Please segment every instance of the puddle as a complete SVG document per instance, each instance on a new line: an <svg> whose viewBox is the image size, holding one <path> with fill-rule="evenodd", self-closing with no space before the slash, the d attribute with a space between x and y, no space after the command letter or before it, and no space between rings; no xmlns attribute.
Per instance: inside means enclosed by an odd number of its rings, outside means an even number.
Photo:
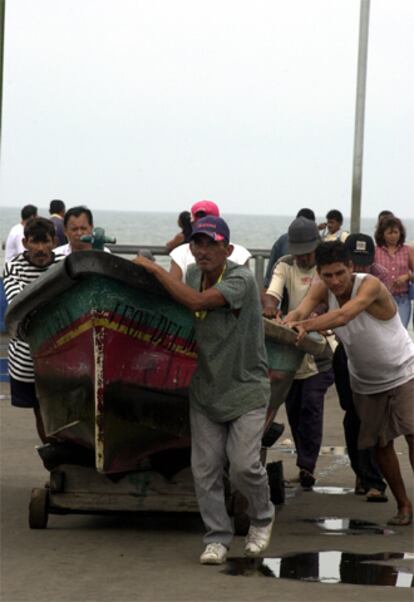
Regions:
<svg viewBox="0 0 414 602"><path fill-rule="evenodd" d="M320 455L343 456L347 456L347 451L346 447L342 446L322 446L320 450ZM292 454L296 454L296 449L292 445L290 439L288 443L283 442L276 444L272 446L272 451L278 451L283 453Z"/></svg>
<svg viewBox="0 0 414 602"><path fill-rule="evenodd" d="M286 454L294 455L296 452L295 448L287 447L280 445L275 445L271 447L272 451L277 451Z"/></svg>
<svg viewBox="0 0 414 602"><path fill-rule="evenodd" d="M386 536L395 534L395 531L385 526L376 523L354 519L331 517L322 517L314 519L304 519L304 522L313 523L323 530L329 535L358 535L371 534L384 535Z"/></svg>
<svg viewBox="0 0 414 602"><path fill-rule="evenodd" d="M324 551L293 554L278 557L256 558L229 558L223 573L233 576L260 576L333 584L343 583L358 585L366 585L389 586L401 588L409 588L414 586L414 575L408 568L379 564L379 562L400 559L404 560L412 559L413 555L408 553L351 554L339 551Z"/></svg>
<svg viewBox="0 0 414 602"><path fill-rule="evenodd" d="M326 486L314 486L312 491L318 493L323 494L340 495L344 495L355 492L353 488L344 487Z"/></svg>
<svg viewBox="0 0 414 602"><path fill-rule="evenodd" d="M329 455L340 456L347 455L347 451L346 447L342 446L322 446L320 450L320 454L318 455Z"/></svg>
<svg viewBox="0 0 414 602"><path fill-rule="evenodd" d="M314 486L311 491L321 494L338 495L346 495L355 492L353 488L342 487L328 486ZM285 481L285 489L286 497L291 498L296 497L301 490L299 482L293 480L291 481Z"/></svg>

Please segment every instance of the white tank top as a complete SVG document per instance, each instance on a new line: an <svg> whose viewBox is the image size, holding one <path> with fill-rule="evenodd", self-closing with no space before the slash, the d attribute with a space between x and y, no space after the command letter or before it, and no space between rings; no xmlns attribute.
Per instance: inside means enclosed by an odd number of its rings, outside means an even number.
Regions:
<svg viewBox="0 0 414 602"><path fill-rule="evenodd" d="M379 320L364 311L345 325L334 329L335 333L342 342L348 357L348 366L350 375L351 387L355 392L363 394L373 394L388 390L401 385L414 378L414 344L407 331L402 324L398 312L389 320ZM354 274L355 278L351 298L355 297L360 286L367 274ZM329 291L329 310L339 309L339 305L335 296Z"/></svg>

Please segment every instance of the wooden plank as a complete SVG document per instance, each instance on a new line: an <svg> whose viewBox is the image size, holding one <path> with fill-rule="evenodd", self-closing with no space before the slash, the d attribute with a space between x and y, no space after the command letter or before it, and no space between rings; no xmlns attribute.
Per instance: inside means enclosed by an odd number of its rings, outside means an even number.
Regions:
<svg viewBox="0 0 414 602"><path fill-rule="evenodd" d="M171 481L154 471L146 471L129 473L117 481L99 473L93 468L69 465L62 465L58 470L64 474L64 490L60 492L50 491L50 502L51 506L59 509L93 511L135 511L198 512L198 506L195 494L190 467L181 470Z"/></svg>
<svg viewBox="0 0 414 602"><path fill-rule="evenodd" d="M72 493L54 494L51 495L50 504L50 512L53 513L53 509L72 511L95 512L129 511L133 512L144 511L167 512L188 512L195 513L199 511L197 502L195 496L191 498L177 493L173 495L159 495L149 493L144 497L135 497L131 495L104 494L97 494L93 492L87 492L79 494Z"/></svg>

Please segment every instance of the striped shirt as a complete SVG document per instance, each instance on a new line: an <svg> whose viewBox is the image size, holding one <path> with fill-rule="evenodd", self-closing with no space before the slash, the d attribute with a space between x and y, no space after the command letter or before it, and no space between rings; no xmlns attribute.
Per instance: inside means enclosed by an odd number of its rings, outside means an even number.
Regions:
<svg viewBox="0 0 414 602"><path fill-rule="evenodd" d="M391 282L392 295L408 294L409 281L407 281L397 286L393 286L395 281L399 276L404 275L410 272L409 249L409 245L399 245L395 254L390 254L386 246L376 246L375 253L375 262L383 266L388 270Z"/></svg>
<svg viewBox="0 0 414 602"><path fill-rule="evenodd" d="M8 304L29 284L35 280L51 266L65 257L54 254L52 263L45 267L40 267L36 266L28 261L26 253L21 253L5 264L4 275L4 285L5 293ZM17 338L11 338L9 342L9 355L8 359L9 373L16 380L30 383L34 381L34 369L29 347L27 343Z"/></svg>

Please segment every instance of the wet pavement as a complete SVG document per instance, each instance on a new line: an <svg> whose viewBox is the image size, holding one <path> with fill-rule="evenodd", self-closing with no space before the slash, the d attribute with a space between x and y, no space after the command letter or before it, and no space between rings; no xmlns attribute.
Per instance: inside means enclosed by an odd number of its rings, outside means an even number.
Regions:
<svg viewBox="0 0 414 602"><path fill-rule="evenodd" d="M289 482L286 492L286 504L279 509L271 543L263 559L254 560L243 558L243 537L235 537L226 565L215 567L202 566L197 562L202 549L203 527L198 515L155 513L110 515L50 515L47 530L31 530L28 526L28 507L31 489L43 486L48 476L35 451L37 441L31 411L10 408L7 385L0 384L1 434L1 570L0 599L5 602L36 602L45 600L71 602L159 602L170 601L287 602L305 599L310 602L352 601L363 598L365 602L411 601L413 593L413 527L387 527L387 521L396 511L391 495L387 503L371 504L353 493L354 478L343 448L342 415L334 391L330 390L326 403L323 447L316 470L317 482L314 491L303 491L295 480L297 473L289 430L283 409L277 420L287 425L281 442L268 453L268 462L283 461L284 478ZM399 439L397 446L404 479L413 484L404 441Z"/></svg>
<svg viewBox="0 0 414 602"><path fill-rule="evenodd" d="M413 554L393 553L365 554L356 554L332 550L321 552L314 552L291 554L279 557L267 557L259 559L235 558L229 558L224 573L233 576L260 576L330 584L346 584L380 586L403 588L412 588L414 584L414 577L413 572L406 568L379 564L390 560L413 560Z"/></svg>
<svg viewBox="0 0 414 602"><path fill-rule="evenodd" d="M318 517L320 518L305 519L305 522L312 523L321 529L326 535L361 535L365 534L386 535L386 536L395 534L395 532L389 527L368 521L353 519L333 517Z"/></svg>

